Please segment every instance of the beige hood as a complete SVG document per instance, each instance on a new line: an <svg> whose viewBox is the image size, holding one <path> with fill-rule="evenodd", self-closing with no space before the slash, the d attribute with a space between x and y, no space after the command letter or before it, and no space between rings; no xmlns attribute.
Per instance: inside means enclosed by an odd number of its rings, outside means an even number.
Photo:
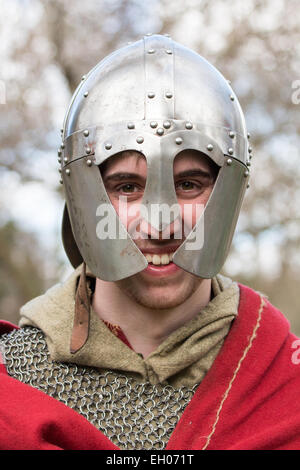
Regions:
<svg viewBox="0 0 300 470"><path fill-rule="evenodd" d="M239 289L237 284L229 279L219 275L211 281L215 297L197 316L175 331L153 352L144 360L141 355L132 350L111 332L101 319L91 309L89 340L76 354L70 354L70 341L74 317L75 293L78 280L81 270L80 265L64 283L58 284L51 288L44 294L30 301L21 308L20 326L34 326L42 330L45 336L52 361L74 363L94 367L106 370L116 370L130 375L141 381L149 381L153 384L166 381L174 386L191 386L201 381L213 362L220 349L234 319L237 314L239 299Z"/></svg>

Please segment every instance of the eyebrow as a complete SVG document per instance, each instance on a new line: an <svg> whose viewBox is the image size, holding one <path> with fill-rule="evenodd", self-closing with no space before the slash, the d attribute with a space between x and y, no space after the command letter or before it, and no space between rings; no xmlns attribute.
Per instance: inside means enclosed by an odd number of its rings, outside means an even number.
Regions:
<svg viewBox="0 0 300 470"><path fill-rule="evenodd" d="M189 170L186 170L178 173L173 176L176 178L191 177L196 176L200 176L208 178L213 178L213 175L208 171L203 170L199 169L193 169Z"/></svg>
<svg viewBox="0 0 300 470"><path fill-rule="evenodd" d="M133 173L117 172L107 176L103 175L103 180L104 178L105 182L114 181L135 180L139 179L145 182L145 178L140 175L141 174ZM213 175L209 172L204 170L198 169L189 169L191 170L186 170L178 173L174 175L174 179L199 176L211 179L213 178Z"/></svg>
<svg viewBox="0 0 300 470"><path fill-rule="evenodd" d="M104 174L103 178L106 182L111 181L119 181L131 179L132 180L140 179L144 180L144 179L141 175L134 173L129 173L119 172L117 173L112 173L111 175L105 176Z"/></svg>

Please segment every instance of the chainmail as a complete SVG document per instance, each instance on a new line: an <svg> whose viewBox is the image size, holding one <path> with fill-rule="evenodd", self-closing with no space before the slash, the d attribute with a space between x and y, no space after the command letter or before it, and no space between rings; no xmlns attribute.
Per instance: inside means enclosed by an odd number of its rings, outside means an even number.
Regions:
<svg viewBox="0 0 300 470"><path fill-rule="evenodd" d="M184 386L175 388L167 384L158 384L154 385L148 382L142 383L133 378L114 372L68 363L60 363L51 361L44 335L38 328L26 327L0 336L0 349L4 353L6 369L9 375L44 392L54 398L59 400L79 413L104 434L118 447L125 450L142 449L164 449L181 415L195 392L197 385L190 389Z"/></svg>

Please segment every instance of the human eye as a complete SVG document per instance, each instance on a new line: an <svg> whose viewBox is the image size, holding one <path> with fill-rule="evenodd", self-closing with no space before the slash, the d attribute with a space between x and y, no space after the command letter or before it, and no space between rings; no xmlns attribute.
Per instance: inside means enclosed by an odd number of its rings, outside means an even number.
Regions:
<svg viewBox="0 0 300 470"><path fill-rule="evenodd" d="M111 191L112 194L116 197L124 196L125 197L131 200L140 198L143 194L144 189L141 185L136 182L126 182L128 183L124 183L116 185Z"/></svg>
<svg viewBox="0 0 300 470"><path fill-rule="evenodd" d="M120 192L127 193L132 193L137 191L138 189L137 185L136 185L132 183L127 183L120 186L116 189Z"/></svg>
<svg viewBox="0 0 300 470"><path fill-rule="evenodd" d="M182 189L184 191L189 191L195 189L196 185L194 182L190 181L185 181L177 183L176 187L179 189Z"/></svg>
<svg viewBox="0 0 300 470"><path fill-rule="evenodd" d="M191 193L200 192L203 188L204 185L200 182L199 181L187 180L181 180L183 181L178 181L175 186L176 186L176 190L177 192L186 193Z"/></svg>

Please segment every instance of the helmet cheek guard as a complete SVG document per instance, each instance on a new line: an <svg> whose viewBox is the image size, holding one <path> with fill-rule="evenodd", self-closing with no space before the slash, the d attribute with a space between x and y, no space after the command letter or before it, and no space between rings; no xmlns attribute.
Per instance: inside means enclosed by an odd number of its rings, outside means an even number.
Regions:
<svg viewBox="0 0 300 470"><path fill-rule="evenodd" d="M178 217L174 213L165 218L160 208L164 205L172 207L178 203L173 178L173 166L176 155L183 150L195 150L205 154L218 165L219 171L212 193L201 215L173 256L173 262L186 271L203 278L210 278L219 272L228 253L249 176L248 165L248 142L244 119L240 106L228 83L218 71L199 55L163 36L151 36L119 50L102 61L89 73L76 90L64 122L61 168L66 197L66 206L63 221L63 237L65 250L74 267L84 260L96 277L109 281L116 281L137 274L146 268L148 263L110 202L98 166L119 152L133 150L144 154L147 164L147 178L142 203L144 209L143 216L156 230L161 231ZM103 207L113 230L108 236L103 236ZM151 207L157 207L161 217L151 211Z"/></svg>

